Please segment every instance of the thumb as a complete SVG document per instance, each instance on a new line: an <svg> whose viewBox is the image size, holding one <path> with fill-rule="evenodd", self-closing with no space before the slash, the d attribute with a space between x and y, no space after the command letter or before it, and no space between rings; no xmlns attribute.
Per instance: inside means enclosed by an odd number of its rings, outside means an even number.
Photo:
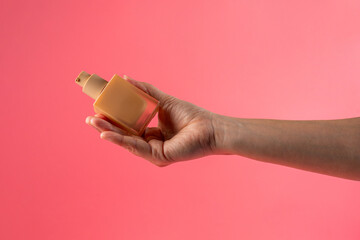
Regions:
<svg viewBox="0 0 360 240"><path fill-rule="evenodd" d="M126 75L124 75L124 79L126 80L135 86L139 88L151 96L160 101L161 101L169 95L163 92L154 86L146 82L143 82L137 81L130 77Z"/></svg>

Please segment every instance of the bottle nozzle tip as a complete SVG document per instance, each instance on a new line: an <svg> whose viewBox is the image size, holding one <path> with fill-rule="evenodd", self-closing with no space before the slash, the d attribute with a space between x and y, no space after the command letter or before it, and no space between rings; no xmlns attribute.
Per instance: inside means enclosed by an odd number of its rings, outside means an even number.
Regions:
<svg viewBox="0 0 360 240"><path fill-rule="evenodd" d="M83 87L88 79L91 75L84 71L82 71L77 77L75 80L76 83L82 87Z"/></svg>

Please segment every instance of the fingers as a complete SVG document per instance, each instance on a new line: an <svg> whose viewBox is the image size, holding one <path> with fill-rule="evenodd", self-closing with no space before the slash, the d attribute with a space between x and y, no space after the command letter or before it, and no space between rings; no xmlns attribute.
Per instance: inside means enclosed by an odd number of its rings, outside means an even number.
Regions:
<svg viewBox="0 0 360 240"><path fill-rule="evenodd" d="M154 86L146 82L143 82L137 81L126 75L124 75L124 78L132 84L139 88L150 95L151 96L160 101L165 99L169 95L163 92Z"/></svg>
<svg viewBox="0 0 360 240"><path fill-rule="evenodd" d="M100 132L107 131L112 131L125 135L129 135L126 131L112 124L106 120L105 120L106 118L102 115L98 115L97 113L97 117L89 116L86 119L86 123L92 126Z"/></svg>
<svg viewBox="0 0 360 240"><path fill-rule="evenodd" d="M171 162L166 161L162 155L162 142L156 140L152 140L153 147L156 146L156 149L152 150L152 146L147 142L142 139L135 138L134 136L126 136L110 131L106 131L101 133L100 137L111 142L123 147L132 153L149 161L157 166L162 167L169 166ZM155 153L154 155L153 150Z"/></svg>
<svg viewBox="0 0 360 240"><path fill-rule="evenodd" d="M101 133L100 137L105 140L109 141L125 148L132 153L138 156L142 157L146 159L150 159L151 157L151 146L147 142L142 139L136 138L132 136L125 136L115 132L111 131L105 131Z"/></svg>
<svg viewBox="0 0 360 240"><path fill-rule="evenodd" d="M115 126L107 121L100 115L96 115L97 117L90 116L86 118L86 123L92 126L101 133L100 136L102 139L107 140L118 145L123 147L132 153L140 157L144 158L148 160L154 164L161 167L166 166L171 163L163 160L167 160L163 155L162 147L163 145L163 136L160 129L156 127L146 129L144 135L145 141L142 137L134 135L130 135L122 129Z"/></svg>
<svg viewBox="0 0 360 240"><path fill-rule="evenodd" d="M85 121L86 123L87 124L91 126L97 130L97 131L101 132L102 131L93 125L92 124L91 122L92 116L88 116Z"/></svg>

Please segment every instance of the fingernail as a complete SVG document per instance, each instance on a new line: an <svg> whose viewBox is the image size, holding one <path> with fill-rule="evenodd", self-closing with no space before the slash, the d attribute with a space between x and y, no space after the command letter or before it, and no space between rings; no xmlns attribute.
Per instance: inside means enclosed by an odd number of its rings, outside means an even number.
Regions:
<svg viewBox="0 0 360 240"><path fill-rule="evenodd" d="M106 137L105 131L104 133L103 131L100 135L101 140L102 139L105 139Z"/></svg>
<svg viewBox="0 0 360 240"><path fill-rule="evenodd" d="M90 118L92 117L88 116L85 121L87 125L88 124L90 123Z"/></svg>

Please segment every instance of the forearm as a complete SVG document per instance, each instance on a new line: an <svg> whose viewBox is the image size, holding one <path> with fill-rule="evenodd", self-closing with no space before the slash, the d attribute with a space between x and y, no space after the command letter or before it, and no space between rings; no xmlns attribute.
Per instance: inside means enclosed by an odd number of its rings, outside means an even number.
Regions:
<svg viewBox="0 0 360 240"><path fill-rule="evenodd" d="M215 135L216 147L219 153L226 154L235 154L254 159L330 175L357 180L360 180L360 118L354 118L334 120L310 120L306 121L286 120L262 119L249 119L235 118L218 115L215 121Z"/></svg>

